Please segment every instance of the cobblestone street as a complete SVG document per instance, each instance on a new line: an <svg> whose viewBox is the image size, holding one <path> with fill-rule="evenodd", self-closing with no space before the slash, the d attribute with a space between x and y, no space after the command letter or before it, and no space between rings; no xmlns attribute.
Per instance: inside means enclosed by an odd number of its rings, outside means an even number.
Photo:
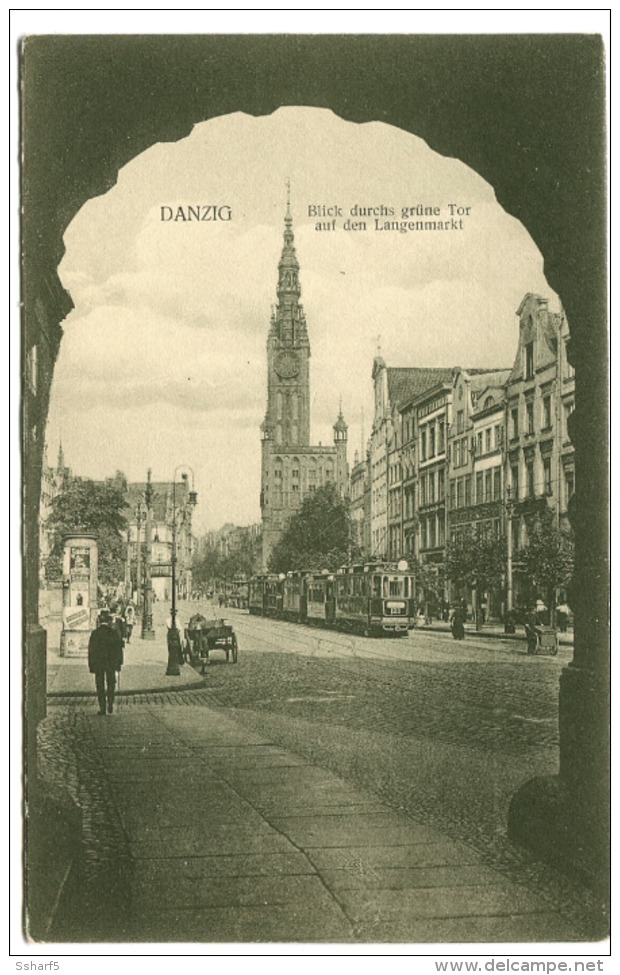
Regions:
<svg viewBox="0 0 620 975"><path fill-rule="evenodd" d="M466 844L479 861L502 871L507 883L534 886L567 921L567 938L589 940L600 936L600 906L597 899L567 878L515 849L505 836L509 800L521 783L534 776L558 771L557 693L559 673L571 655L564 647L557 658L525 656L523 642L473 639L456 646L446 634L415 632L403 640L369 640L250 617L229 612L240 640L239 664L226 664L223 655L214 652L204 688L120 696L117 721L130 714L168 740L175 762L209 761L209 753L199 754L193 740L215 712L232 719L244 733L256 735L317 768L337 775L353 789L363 790L398 814L405 814L423 825L440 829L452 842ZM96 750L99 733L93 700L77 697L54 697L40 735L40 767L44 778L76 795L83 812L89 885L98 886L102 870L111 870L116 905L123 911L123 885L131 870L122 817L109 792L109 774ZM171 736L169 731L170 715L185 713L184 719ZM429 884L439 884L441 872Z"/></svg>

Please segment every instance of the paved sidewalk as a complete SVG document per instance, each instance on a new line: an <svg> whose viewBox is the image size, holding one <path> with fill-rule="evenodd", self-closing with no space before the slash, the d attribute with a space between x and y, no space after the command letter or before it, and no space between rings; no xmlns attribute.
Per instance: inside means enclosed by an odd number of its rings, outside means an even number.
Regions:
<svg viewBox="0 0 620 975"><path fill-rule="evenodd" d="M92 812L84 799L84 817L97 823L87 857L100 873L79 893L80 918L102 918L101 940L135 942L407 943L565 941L580 939L573 925L544 897L484 864L478 852L387 807L374 796L354 788L334 774L252 732L216 707L124 707L112 717L82 714L99 770ZM117 870L112 845L102 854L102 808L114 809L119 821L114 832L126 838ZM124 907L115 913L108 901L111 894Z"/></svg>
<svg viewBox="0 0 620 975"><path fill-rule="evenodd" d="M525 643L526 639L523 625L517 625L515 634L505 634L503 624L488 623L483 625L481 629L477 629L473 623L466 623L465 628L466 636L494 638L504 640L515 640ZM421 631L450 632L450 624L441 620L435 620L430 624L418 623L415 628ZM558 644L568 646L573 646L573 630L564 633L558 632Z"/></svg>
<svg viewBox="0 0 620 975"><path fill-rule="evenodd" d="M149 641L134 635L124 651L124 662L120 675L118 694L122 695L167 690L183 690L204 686L205 681L193 668L186 664L180 667L180 676L166 676L168 658L165 626L156 627L156 639ZM87 657L61 657L57 649L48 649L47 670L47 687L49 696L95 696L94 676L88 670Z"/></svg>

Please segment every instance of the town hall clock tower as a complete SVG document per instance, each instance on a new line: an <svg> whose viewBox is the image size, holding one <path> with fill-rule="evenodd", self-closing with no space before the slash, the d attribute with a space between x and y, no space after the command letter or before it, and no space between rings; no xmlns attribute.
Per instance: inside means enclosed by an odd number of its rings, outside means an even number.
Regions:
<svg viewBox="0 0 620 975"><path fill-rule="evenodd" d="M270 552L305 496L329 481L334 481L345 496L348 489L348 470L346 457L347 429L341 413L334 427L334 447L310 444L310 379L309 370L310 348L305 315L300 299L299 265L295 251L289 189L284 224L284 242L278 269L277 303L272 312L267 344L267 409L262 427L262 464L261 497L263 543L263 568L267 569Z"/></svg>
<svg viewBox="0 0 620 975"><path fill-rule="evenodd" d="M300 302L299 264L295 252L290 203L288 199L285 218L284 241L282 253L278 266L277 304L273 311L267 345L268 373L268 400L265 424L269 426L271 438L274 444L291 445L309 445L310 439L309 365L310 349L304 310Z"/></svg>

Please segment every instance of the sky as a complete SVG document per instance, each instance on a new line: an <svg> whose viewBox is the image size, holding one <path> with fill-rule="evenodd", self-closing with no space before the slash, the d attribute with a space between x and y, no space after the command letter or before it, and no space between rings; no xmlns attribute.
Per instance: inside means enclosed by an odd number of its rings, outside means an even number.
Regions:
<svg viewBox="0 0 620 975"><path fill-rule="evenodd" d="M490 186L460 161L439 156L419 138L383 123L347 123L328 110L291 107L260 118L236 113L201 123L183 141L156 144L123 167L114 188L84 205L65 233L66 252L58 272L76 307L67 318L54 378L47 431L48 460L54 463L61 437L67 465L78 475L102 479L121 469L130 480L145 480L149 466L155 481L171 481L179 464L191 468L199 500L193 520L197 534L229 522L244 524L260 521L260 426L266 409L266 343L272 305L276 303L277 263L281 252L287 178L291 185L291 205L302 292L311 346L311 442L331 443L340 399L349 428L349 463L370 433L373 404L371 370L378 346L388 366L512 367L519 331L515 313L525 292L537 292L558 304L544 277L542 256L521 224L501 209ZM440 220L450 217L449 204L469 209L461 230L405 232L374 230L374 216L367 217L367 231L347 231L342 227L351 207L394 207L394 214L378 221L401 219L401 208L419 205L441 208ZM162 221L162 207L231 207L231 220ZM317 230L313 207L341 207L336 230Z"/></svg>

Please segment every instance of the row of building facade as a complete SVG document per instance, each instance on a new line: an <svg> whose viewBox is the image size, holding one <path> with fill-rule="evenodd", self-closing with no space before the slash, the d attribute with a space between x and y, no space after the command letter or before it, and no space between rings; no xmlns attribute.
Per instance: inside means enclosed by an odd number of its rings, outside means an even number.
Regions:
<svg viewBox="0 0 620 975"><path fill-rule="evenodd" d="M440 606L454 600L455 594L446 576L446 550L449 543L470 528L502 538L511 530L514 552L526 544L528 502L543 501L560 529L567 523L568 503L574 491L574 460L567 420L574 407L574 372L567 359L568 326L563 313L550 312L546 298L527 293L518 309L519 339L513 369L419 368L389 368L381 356L375 357L372 373L375 400L373 424L365 458L356 454L350 481L351 512L356 540L366 558L413 559L435 570L434 599ZM496 591L477 594L492 617L501 617L505 609L503 587Z"/></svg>

